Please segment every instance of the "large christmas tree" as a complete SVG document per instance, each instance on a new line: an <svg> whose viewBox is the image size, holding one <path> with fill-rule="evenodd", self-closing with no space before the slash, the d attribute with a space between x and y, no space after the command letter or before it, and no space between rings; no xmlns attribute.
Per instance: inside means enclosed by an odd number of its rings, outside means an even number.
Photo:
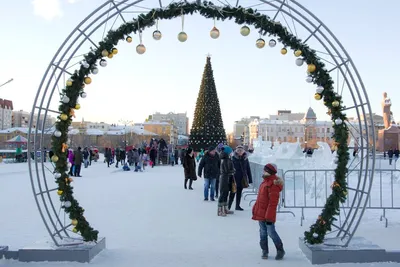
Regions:
<svg viewBox="0 0 400 267"><path fill-rule="evenodd" d="M192 148L196 151L200 151L202 149L206 149L210 146L216 146L220 143L226 144L226 136L223 124L219 102L212 69L210 56L207 56L207 59L203 74L202 80L195 108L194 118L190 134L189 145Z"/></svg>

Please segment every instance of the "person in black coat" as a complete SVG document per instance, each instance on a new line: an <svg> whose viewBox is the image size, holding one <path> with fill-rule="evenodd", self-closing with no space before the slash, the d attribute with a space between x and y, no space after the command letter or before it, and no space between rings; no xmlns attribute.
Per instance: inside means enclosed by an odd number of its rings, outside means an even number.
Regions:
<svg viewBox="0 0 400 267"><path fill-rule="evenodd" d="M178 149L175 149L174 151L174 155L175 165L178 165L179 156L179 152Z"/></svg>
<svg viewBox="0 0 400 267"><path fill-rule="evenodd" d="M186 156L186 150L184 149L183 148L180 152L180 160L182 165L183 165L185 154Z"/></svg>
<svg viewBox="0 0 400 267"><path fill-rule="evenodd" d="M389 164L392 165L392 161L394 153L393 149L391 148L390 148L387 153L389 158Z"/></svg>
<svg viewBox="0 0 400 267"><path fill-rule="evenodd" d="M187 183L189 180L189 190L193 190L192 185L193 181L197 180L196 171L196 162L194 156L193 150L190 148L188 148L186 152L186 154L183 161L183 165L185 178L184 183L184 188L187 189Z"/></svg>
<svg viewBox="0 0 400 267"><path fill-rule="evenodd" d="M236 193L230 192L229 199L228 207L230 210L235 197L236 195L236 210L242 211L243 210L240 206L241 198L243 189L248 187L249 184L252 184L252 176L248 159L247 154L242 146L238 146L236 149L232 159L235 171L234 177L236 184Z"/></svg>
<svg viewBox="0 0 400 267"><path fill-rule="evenodd" d="M224 146L220 155L221 160L220 173L219 181L220 179L220 195L218 201L218 216L225 216L228 214L233 214L233 212L228 209L228 199L229 193L232 189L232 182L235 171L232 160L229 155L232 150L229 146Z"/></svg>
<svg viewBox="0 0 400 267"><path fill-rule="evenodd" d="M152 162L152 168L156 165L157 151L156 147L154 145L150 150L150 159Z"/></svg>
<svg viewBox="0 0 400 267"><path fill-rule="evenodd" d="M201 177L204 168L204 200L208 202L209 192L211 201L215 201L215 191L216 181L219 177L220 173L220 159L214 147L210 147L205 153L200 162L198 169L198 176Z"/></svg>

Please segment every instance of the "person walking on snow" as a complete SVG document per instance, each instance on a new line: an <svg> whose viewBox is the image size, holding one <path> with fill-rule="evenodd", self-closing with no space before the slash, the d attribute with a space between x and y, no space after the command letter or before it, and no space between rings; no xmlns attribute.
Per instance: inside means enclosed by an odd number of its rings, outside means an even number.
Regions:
<svg viewBox="0 0 400 267"><path fill-rule="evenodd" d="M83 155L81 149L81 147L77 147L79 148L75 151L74 152L74 157L75 171L74 176L79 177L81 177L80 173L81 171L81 166L83 162Z"/></svg>
<svg viewBox="0 0 400 267"><path fill-rule="evenodd" d="M276 176L277 168L275 164L267 164L264 166L263 181L260 185L255 205L253 206L252 213L253 214L252 219L259 222L260 232L260 246L262 250L262 259L267 259L269 251L268 242L268 235L272 239L276 248L277 252L275 259L279 260L283 259L285 253L282 242L275 228L277 208L279 201L280 193L283 188L283 181L280 177Z"/></svg>
<svg viewBox="0 0 400 267"><path fill-rule="evenodd" d="M216 152L214 147L209 147L208 151L206 151L200 162L198 169L198 176L202 178L202 172L204 168L204 201L208 201L210 194L210 200L215 202L215 190L216 180L218 179L220 172L220 160L218 155Z"/></svg>
<svg viewBox="0 0 400 267"><path fill-rule="evenodd" d="M243 188L249 188L249 184L252 184L252 176L248 159L247 154L242 145L235 148L235 152L232 158L233 163L236 171L234 176L237 188L236 189L236 193L231 192L229 196L229 201L228 206L230 210L232 205L236 195L236 205L235 209L239 211L244 211L240 206Z"/></svg>
<svg viewBox="0 0 400 267"><path fill-rule="evenodd" d="M193 190L192 185L193 181L195 181L197 180L196 171L196 163L193 150L190 148L188 148L186 152L186 154L184 158L183 165L185 178L184 183L184 188L187 189L187 183L189 180L189 190Z"/></svg>
<svg viewBox="0 0 400 267"><path fill-rule="evenodd" d="M220 156L221 160L219 181L220 187L220 192L218 202L218 216L225 216L228 214L233 214L233 211L229 211L228 206L228 197L230 189L230 186L232 186L232 181L234 180L233 176L235 172L234 166L232 161L230 157L232 150L229 146L224 146L226 147L221 148L221 152Z"/></svg>

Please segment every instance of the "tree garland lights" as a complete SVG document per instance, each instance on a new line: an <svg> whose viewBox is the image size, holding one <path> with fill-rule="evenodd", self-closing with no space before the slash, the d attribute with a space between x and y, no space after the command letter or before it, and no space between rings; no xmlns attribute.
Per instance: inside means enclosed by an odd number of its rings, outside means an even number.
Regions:
<svg viewBox="0 0 400 267"><path fill-rule="evenodd" d="M346 175L348 171L347 166L349 158L347 142L348 138L348 126L343 122L347 119L342 106L341 96L334 93L333 82L323 62L319 60L314 50L286 30L279 22L275 22L265 15L259 13L255 10L238 7L219 7L210 2L205 1L201 4L193 3L172 3L165 9L154 9L146 14L142 14L130 22L125 23L116 30L110 30L104 40L99 43L98 47L84 56L85 60L81 63L81 67L71 76L61 94L61 99L59 107L60 114L56 123L56 130L52 138L52 146L54 153L52 160L55 164L55 178L58 185L58 194L64 203L63 208L68 215L74 227L72 231L81 235L84 241L97 241L98 232L91 227L83 215L84 210L75 199L73 195L72 179L68 177L67 151L68 131L75 113L81 107L77 102L79 96L86 97L84 90L85 86L91 83L89 75L98 73L97 63L104 68L107 64L105 57L110 59L119 52L115 47L121 39L132 43L131 33L141 35L143 30L154 25L161 19L171 19L185 15L197 13L208 19L220 20L235 19L235 23L240 25L253 25L260 33L260 37L269 34L273 36L284 45L280 52L285 55L289 48L295 51L295 56L307 64L308 82L312 82L318 86L318 90L315 96L317 100L322 99L329 112L334 123L334 133L333 137L337 143L338 164L335 173L335 181L332 192L316 222L304 233L306 242L313 244L322 243L327 232L331 230L332 223L336 220L335 216L339 214L339 205L345 201L347 193ZM138 53L145 53L145 48L141 42L137 49ZM249 35L245 26L241 30L242 35Z"/></svg>

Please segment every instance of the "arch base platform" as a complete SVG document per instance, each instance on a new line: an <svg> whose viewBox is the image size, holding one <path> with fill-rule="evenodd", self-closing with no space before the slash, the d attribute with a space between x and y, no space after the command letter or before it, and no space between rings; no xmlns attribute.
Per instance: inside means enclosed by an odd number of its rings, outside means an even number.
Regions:
<svg viewBox="0 0 400 267"><path fill-rule="evenodd" d="M77 262L86 263L90 262L93 258L106 248L106 240L104 237L99 239L97 243L85 243L81 245L64 246L56 247L51 246L44 244L36 244L29 247L24 248L17 251L11 251L6 247L0 247L0 259L3 255L7 259L13 259L22 262ZM2 252L1 248L5 248Z"/></svg>
<svg viewBox="0 0 400 267"><path fill-rule="evenodd" d="M299 246L303 253L312 264L321 264L344 263L362 263L385 262L400 262L400 251L388 251L369 241L362 237L353 237L348 246L343 248L341 238L327 238L324 244L312 245L305 243L303 238L299 238Z"/></svg>

